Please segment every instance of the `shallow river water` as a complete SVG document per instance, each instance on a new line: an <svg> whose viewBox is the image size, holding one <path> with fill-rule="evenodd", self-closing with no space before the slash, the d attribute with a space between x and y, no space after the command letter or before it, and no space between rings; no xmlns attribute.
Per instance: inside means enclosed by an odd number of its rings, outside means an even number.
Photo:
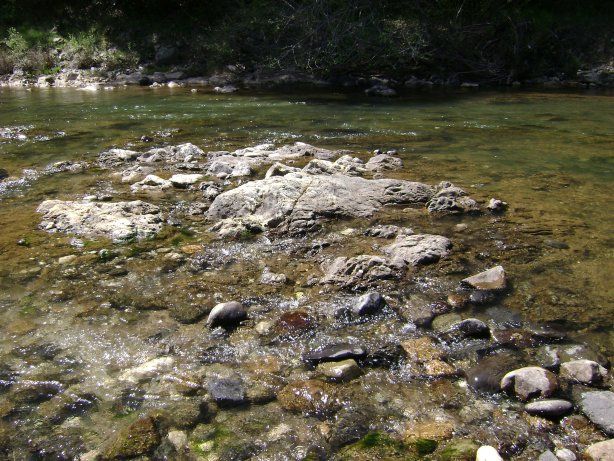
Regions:
<svg viewBox="0 0 614 461"><path fill-rule="evenodd" d="M585 358L599 358L606 367L614 353L614 258L612 187L614 176L614 106L611 92L486 91L411 93L395 99L374 99L341 92L242 92L224 96L186 89L117 88L110 90L41 89L25 90L0 89L0 174L0 226L0 459L77 459L85 453L110 458L125 448L124 456L158 459L382 459L455 459L449 452L459 440L497 446L507 459L535 459L545 449L568 447L577 453L604 435L586 421L528 420L517 400L498 394L480 395L467 388L464 374L498 342L490 338L450 340L432 328L415 325L399 314L407 303L445 300L461 279L500 263L509 279L507 292L487 301L470 303L457 312L464 318L478 317L494 331L540 331L535 341L511 347L515 364L544 365L543 347L590 347ZM96 162L100 153L114 147L138 150L191 142L206 152L237 149L269 142L279 146L300 141L330 150L343 149L366 161L374 149L395 150L405 166L384 176L433 184L449 180L484 205L493 196L510 204L504 214L436 216L419 209L394 207L369 218L330 221L314 234L298 238L263 234L230 241L216 239L202 218L180 212L203 195L198 189L135 197L161 206L174 220L157 238L120 244L101 238L83 238L40 230L37 206L45 199L77 200L91 194L106 195L113 201L136 199L130 189L98 166L75 172L48 168L57 161ZM410 227L416 232L441 234L453 240L452 254L440 264L411 272L400 280L377 285L391 309L365 322L341 322L334 311L353 302L360 293L312 284L309 277L321 276L320 263L335 256L369 254L381 244L362 233L368 226L382 223ZM361 377L332 385L301 359L301 354L341 341L365 346L369 353L359 361ZM422 336L434 337L445 352L445 360L459 371L443 378L418 376L409 360L398 357L391 347ZM323 401L328 391L342 408L295 409L276 398L288 384L310 379L325 383ZM213 304L234 299L248 305L249 321L233 331L210 330L203 321ZM289 279L282 285L261 284L259 279L265 266ZM123 446L121 430L141 433L143 449ZM280 314L300 312L299 326L279 325ZM194 257L202 253L211 261L205 270L192 270ZM226 386L221 392L243 397L216 400L214 386ZM153 368L135 377L126 375L145 362ZM562 385L559 396L573 396L573 386ZM254 325L274 325L264 333ZM261 179L268 165L250 179Z"/></svg>

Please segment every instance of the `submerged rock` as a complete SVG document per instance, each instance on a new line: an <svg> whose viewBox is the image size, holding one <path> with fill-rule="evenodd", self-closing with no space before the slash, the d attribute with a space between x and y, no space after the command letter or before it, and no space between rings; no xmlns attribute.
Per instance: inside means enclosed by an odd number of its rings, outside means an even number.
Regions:
<svg viewBox="0 0 614 461"><path fill-rule="evenodd" d="M261 224L262 228L287 230L293 233L302 233L315 227L320 219L328 218L368 217L385 205L423 203L432 195L432 188L424 184L406 181L389 179L371 180L339 174L327 175L311 175L303 173L290 173L284 176L274 176L267 179L249 182L216 197L207 213L209 219L243 218L247 217Z"/></svg>
<svg viewBox="0 0 614 461"><path fill-rule="evenodd" d="M317 380L307 380L303 381L296 381L287 385L277 394L277 398L282 408L290 411L323 414L339 409L340 405L338 398L336 389L333 385Z"/></svg>
<svg viewBox="0 0 614 461"><path fill-rule="evenodd" d="M136 383L157 377L158 376L171 370L174 364L174 361L172 357L160 357L148 361L136 367L127 370L120 375L119 380Z"/></svg>
<svg viewBox="0 0 614 461"><path fill-rule="evenodd" d="M534 397L548 397L554 393L558 387L558 382L556 376L551 372L540 367L525 367L517 369L506 374L501 380L500 386L503 391L512 392L519 398L524 401L528 400Z"/></svg>
<svg viewBox="0 0 614 461"><path fill-rule="evenodd" d="M145 202L139 201L108 203L104 202L84 202L53 200L46 200L39 205L37 212L43 214L43 220L39 226L43 229L50 232L63 232L90 237L107 237L117 242L121 242L133 239L141 239L154 236L162 229L163 221L160 209L156 206Z"/></svg>
<svg viewBox="0 0 614 461"><path fill-rule="evenodd" d="M583 413L608 436L614 436L614 392L608 391L594 391L592 392L586 392L582 394L579 405Z"/></svg>
<svg viewBox="0 0 614 461"><path fill-rule="evenodd" d="M237 377L231 377L227 378L213 378L208 381L207 388L210 396L213 401L222 406L234 406L246 403L246 392L242 380Z"/></svg>
<svg viewBox="0 0 614 461"><path fill-rule="evenodd" d="M520 362L518 358L508 353L499 354L487 357L481 360L473 367L467 371L467 381L469 386L479 391L494 393L500 391L500 384L503 377L507 372L520 364Z"/></svg>
<svg viewBox="0 0 614 461"><path fill-rule="evenodd" d="M107 443L100 452L100 459L105 461L110 460L123 459L146 455L150 453L160 444L161 440L154 421L151 417L147 416L135 421L119 430Z"/></svg>
<svg viewBox="0 0 614 461"><path fill-rule="evenodd" d="M361 375L362 371L354 359L348 359L337 362L327 362L319 364L316 370L323 375L334 380L343 381L349 381Z"/></svg>
<svg viewBox="0 0 614 461"><path fill-rule="evenodd" d="M427 203L427 208L429 212L466 213L479 211L479 207L476 201L469 197L464 190L446 182L439 184L439 189Z"/></svg>
<svg viewBox="0 0 614 461"><path fill-rule="evenodd" d="M463 283L480 290L503 290L506 286L506 275L502 266L496 266L494 267L462 280Z"/></svg>
<svg viewBox="0 0 614 461"><path fill-rule="evenodd" d="M451 241L443 236L427 234L416 234L414 235L398 236L393 243L383 249L384 253L390 256L390 263L394 266L402 268L409 266L414 266L434 263L447 256L452 245Z"/></svg>

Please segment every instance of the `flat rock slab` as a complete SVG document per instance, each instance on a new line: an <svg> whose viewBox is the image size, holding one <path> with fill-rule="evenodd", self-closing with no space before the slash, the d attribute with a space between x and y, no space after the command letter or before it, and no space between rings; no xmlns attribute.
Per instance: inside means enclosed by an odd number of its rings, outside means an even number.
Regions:
<svg viewBox="0 0 614 461"><path fill-rule="evenodd" d="M207 213L207 217L213 220L244 218L248 217L261 225L263 229L274 229L287 230L293 233L303 233L315 227L320 218L336 218L367 217L371 216L382 207L387 205L424 203L433 195L433 188L423 183L389 179L372 180L340 174L326 175L313 175L295 172L282 176L274 176L267 179L249 182L234 189L223 193L216 197Z"/></svg>
<svg viewBox="0 0 614 461"><path fill-rule="evenodd" d="M134 239L141 239L155 236L163 227L163 218L158 207L142 201L119 202L113 203L101 202L46 200L39 205L37 212L43 214L43 219L40 225L42 229L51 232L61 232L89 237L104 237L109 238L116 242L123 242Z"/></svg>
<svg viewBox="0 0 614 461"><path fill-rule="evenodd" d="M584 414L605 433L609 436L614 436L614 392L608 391L596 391L592 392L587 392L582 394L579 406Z"/></svg>

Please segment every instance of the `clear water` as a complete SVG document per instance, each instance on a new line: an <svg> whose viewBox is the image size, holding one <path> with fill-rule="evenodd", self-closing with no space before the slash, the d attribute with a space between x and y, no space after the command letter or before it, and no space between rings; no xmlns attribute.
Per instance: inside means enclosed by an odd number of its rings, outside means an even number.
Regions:
<svg viewBox="0 0 614 461"><path fill-rule="evenodd" d="M364 157L375 148L397 149L406 166L397 176L432 184L446 179L465 188L475 199L503 198L511 208L495 225L489 216L465 220L471 229L463 239L472 258L491 251L500 239L528 246L517 254L512 246L498 256L510 275L514 287L501 305L520 314L524 320L554 324L578 340L591 342L608 356L614 352L613 211L611 192L614 175L614 105L611 93L518 91L506 92L489 91L409 94L397 99L370 99L354 94L327 92L261 93L217 95L180 89L118 89L93 92L68 89L0 90L0 128L21 128L22 137L0 136L0 166L16 177L26 168L42 168L53 162L65 160L94 161L98 153L111 147L149 148L151 144L139 141L142 136L152 137L154 145L191 142L206 150L230 150L264 142L287 143L302 141L323 147L349 149ZM77 357L87 378L74 378L105 394L103 383L110 375L159 354L159 346L146 339L160 332L160 323L184 339L181 362L188 373L195 365L187 357L195 351L193 326L177 328L162 311L105 313L92 304L105 302L106 287L97 299L95 278L78 284L54 272L55 258L76 252L66 236L49 235L37 229L36 205L46 198L74 198L110 188L109 180L97 173L49 175L0 195L0 352L6 363L37 372L40 363L17 357L16 347L54 342L66 357ZM205 283L222 293L230 286L239 294L254 287L242 286L244 274L259 270L245 262L222 273L209 274ZM112 427L109 422L114 410L102 404L88 422L101 433L80 435L84 447L94 448ZM154 261L137 259L131 267L143 276L134 290L156 288L161 281ZM173 244L210 242L198 232L190 235L172 234L139 252ZM421 216L412 225L451 234L454 222ZM295 307L295 287L278 291L262 288L260 295ZM196 280L188 275L163 276L166 290L179 292ZM275 264L279 267L302 268L288 250ZM42 427L40 438L61 437L68 429ZM38 427L40 415L24 413L23 427ZM260 250L230 246L229 251L250 253L258 260ZM61 290L83 290L80 296L72 295L62 302ZM108 242L87 242L91 250L110 247ZM119 197L130 197L129 191L119 190ZM25 237L28 247L16 244Z"/></svg>

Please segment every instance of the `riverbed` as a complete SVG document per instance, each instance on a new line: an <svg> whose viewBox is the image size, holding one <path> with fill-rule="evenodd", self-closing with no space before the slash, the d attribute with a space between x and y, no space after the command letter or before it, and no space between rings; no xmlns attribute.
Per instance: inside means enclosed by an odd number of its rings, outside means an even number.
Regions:
<svg viewBox="0 0 614 461"><path fill-rule="evenodd" d="M328 459L331 455L344 459L411 459L424 455L415 440L434 440L435 457L448 445L467 439L496 446L510 459L533 459L547 448L566 446L577 452L603 437L597 428L571 434L563 422L526 420L517 401L500 395L479 395L467 388L465 372L500 346L495 333L514 329L534 339L511 348L517 365L545 365L543 348L565 346L591 349L579 358L595 360L607 367L614 351L613 257L611 188L614 164L614 109L611 92L489 91L412 92L393 99L370 98L343 91L250 92L222 95L182 88L111 88L94 91L71 89L0 89L0 165L8 177L0 181L0 356L0 413L7 454L17 459L73 459L85 453L109 455L116 432L136 423L156 426L146 455L163 459L165 449L180 459ZM377 148L402 161L402 167L378 172L378 177L437 185L448 180L480 203L481 213L432 214L413 204L380 209L374 215L328 219L298 236L281 232L243 233L236 239L221 239L212 232L202 188L136 193L99 162L99 154L114 148L143 152L153 148L191 143L206 152L235 150L270 142L278 147L300 142L367 161ZM387 244L364 232L375 225L397 226L415 233L444 235L454 245L440 262L367 287L322 285L316 281L329 260L379 252ZM168 221L154 238L125 241L41 230L40 202L52 199L79 201L88 195L104 203L138 199L160 206ZM432 325L402 315L406 304L441 302L463 318L477 318L490 328L492 335L452 340ZM355 357L361 372L347 383L325 378L303 355L337 342L366 348ZM461 279L501 264L508 278L506 291L455 307L449 297ZM435 338L452 372L425 376L390 347L425 336ZM340 407L297 408L283 399L284 389L303 381L326 383L317 395L333 394ZM247 307L248 321L229 331L209 328L205 319L214 304L237 300ZM389 306L366 322L340 317L339 309L352 305L366 290L379 290ZM264 177L269 164L253 168L250 176L209 178L225 191ZM507 208L496 214L485 209L491 197L507 202ZM168 429L186 436L185 448L168 441ZM217 381L234 397L215 400ZM262 273L286 276L265 284ZM309 159L297 159L291 165L302 168ZM574 389L562 387L561 395L570 396ZM440 430L427 431L434 420Z"/></svg>

